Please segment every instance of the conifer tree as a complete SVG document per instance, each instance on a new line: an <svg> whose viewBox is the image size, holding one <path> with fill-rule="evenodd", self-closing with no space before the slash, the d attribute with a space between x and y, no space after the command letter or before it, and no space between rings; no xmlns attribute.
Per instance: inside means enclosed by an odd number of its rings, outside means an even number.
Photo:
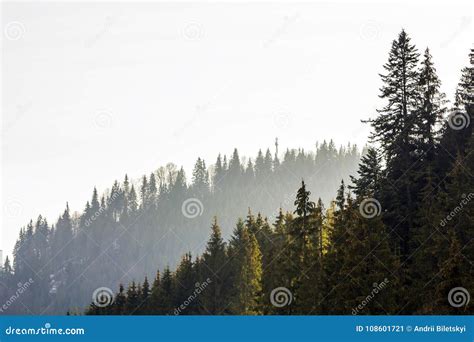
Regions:
<svg viewBox="0 0 474 342"><path fill-rule="evenodd" d="M261 313L262 278L262 257L257 240L253 233L240 221L237 226L234 237L231 243L230 251L232 260L231 264L235 273L233 277L234 297L232 301L232 310L237 314L244 314L244 315Z"/></svg>
<svg viewBox="0 0 474 342"><path fill-rule="evenodd" d="M175 290L176 286L174 278L172 273L169 267L165 267L162 277L160 281L160 288L157 295L156 312L161 315L167 315L172 314L175 307Z"/></svg>
<svg viewBox="0 0 474 342"><path fill-rule="evenodd" d="M125 308L127 315L135 315L138 313L136 312L139 307L140 303L139 293L138 292L138 288L134 280L130 285L127 290L127 298Z"/></svg>
<svg viewBox="0 0 474 342"><path fill-rule="evenodd" d="M422 59L419 74L419 83L421 99L419 112L417 115L417 120L415 128L418 139L419 150L418 154L422 156L427 162L432 163L434 158L435 144L439 141L439 137L441 122L446 111L445 105L447 102L445 94L440 91L441 82L436 72L429 49L427 48Z"/></svg>
<svg viewBox="0 0 474 342"><path fill-rule="evenodd" d="M312 309L308 304L311 294L307 287L309 277L307 273L313 273L313 269L317 258L317 246L314 245L314 236L318 236L317 227L314 220L310 219L314 214L316 206L309 198L310 193L307 189L303 180L302 184L297 193L296 199L294 203L296 207L294 213L299 216L291 223L289 231L289 238L290 260L295 264L291 272L291 291L295 297L295 304L293 306L297 313L303 313Z"/></svg>
<svg viewBox="0 0 474 342"><path fill-rule="evenodd" d="M147 203L147 198L148 182L147 177L144 175L142 179L142 182L140 190L141 202L142 207L144 208Z"/></svg>
<svg viewBox="0 0 474 342"><path fill-rule="evenodd" d="M434 216L440 221L434 222L436 231L433 232L434 237L431 241L433 246L431 250L436 254L432 261L438 263L438 270L432 271L436 277L434 281L436 285L434 293L428 287L427 292L433 294L435 306L422 309L430 312L453 313L462 313L462 311L449 308L445 302L450 289L456 287L462 287L470 290L474 285L474 268L470 262L474 257L474 192L469 190L474 188L474 179L472 175L474 168L474 153L472 153L474 144L474 136L471 136L466 148L466 156L458 155L452 170L448 175L446 194L440 197L441 202L444 209L444 216L439 220L440 215ZM468 312L473 312L472 305L464 309Z"/></svg>
<svg viewBox="0 0 474 342"><path fill-rule="evenodd" d="M198 158L194 167L192 178L193 188L201 197L207 194L209 190L209 175L206 166L205 161Z"/></svg>
<svg viewBox="0 0 474 342"><path fill-rule="evenodd" d="M269 263L277 269L275 276L282 276L274 279L275 286L270 289L273 290L278 287L285 287L291 291L294 298L294 292L296 285L296 280L302 270L293 261L293 257L295 254L295 239L293 234L291 233L296 220L292 213L288 212L283 217L284 226L277 230L282 234L278 234L279 243L274 247L281 246L282 248L278 250L273 262L280 262L279 264ZM269 307L268 312L281 315L289 315L295 312L294 304L294 300L286 306L280 307L275 307L272 303ZM266 298L270 299L271 291L267 291L265 294Z"/></svg>
<svg viewBox="0 0 474 342"><path fill-rule="evenodd" d="M416 125L418 121L420 97L418 62L419 55L416 48L404 30L402 30L397 39L393 41L388 61L384 66L386 73L380 76L383 82L380 98L386 100L386 105L378 112L378 116L374 120L369 120L374 130L371 136L372 140L380 143L387 165L386 169L387 179L382 205L385 209L389 209L390 215L384 216L390 227L397 228L397 236L401 238L399 240L401 251L405 258L410 254L409 240L413 227L415 207L414 198L416 191L413 187L414 182L412 174L405 171L413 168L418 159L414 154L416 150Z"/></svg>
<svg viewBox="0 0 474 342"><path fill-rule="evenodd" d="M201 301L204 311L210 314L222 314L226 312L230 304L226 295L229 289L227 285L227 269L225 268L227 261L226 245L222 238L221 230L217 222L217 218L214 218L214 221L211 227L211 236L207 244L206 250L203 255L202 262L204 266L202 270L204 280L211 279L210 283L203 292Z"/></svg>
<svg viewBox="0 0 474 342"><path fill-rule="evenodd" d="M124 314L125 307L127 299L126 297L124 288L122 284L120 284L119 287L119 291L115 297L113 304L113 306L112 311L114 315L120 315Z"/></svg>
<svg viewBox="0 0 474 342"><path fill-rule="evenodd" d="M396 292L400 291L398 277L393 277L392 272L398 269L397 259L392 253L389 245L387 232L380 217L366 218L359 213L357 204L353 205L349 197L347 211L347 235L340 273L343 277L342 282L337 284L335 291L335 305L339 313L349 314L360 304L377 288L377 296L365 305L362 311L356 311L360 314L392 314L397 312L396 301ZM382 289L378 289L381 283L387 284Z"/></svg>
<svg viewBox="0 0 474 342"><path fill-rule="evenodd" d="M148 314L150 310L149 308L150 294L150 286L148 280L148 279L145 275L144 281L141 287L141 289L139 301L138 313L143 315L144 314Z"/></svg>
<svg viewBox="0 0 474 342"><path fill-rule="evenodd" d="M180 263L177 268L175 276L176 280L176 288L175 292L176 300L176 305L178 306L186 302L190 296L194 294L195 289L199 286L195 272L193 263L191 253L186 253L183 257ZM183 315L192 314L197 312L197 302L193 300L183 309L185 310L180 310L178 314Z"/></svg>
<svg viewBox="0 0 474 342"><path fill-rule="evenodd" d="M156 178L154 173L151 173L149 179L148 186L146 192L146 198L147 206L149 207L155 205L155 203L157 196L157 190Z"/></svg>
<svg viewBox="0 0 474 342"><path fill-rule="evenodd" d="M8 256L7 256L4 263L2 271L6 274L11 274L13 270L11 266L11 264Z"/></svg>
<svg viewBox="0 0 474 342"><path fill-rule="evenodd" d="M354 185L349 187L359 197L369 196L376 197L379 195L382 181L382 175L381 158L375 148L369 148L366 153L361 159L361 163L359 164L358 177L351 176L351 180Z"/></svg>
<svg viewBox="0 0 474 342"><path fill-rule="evenodd" d="M448 255L446 259L440 260L439 267L439 272L434 280L434 295L433 302L425 304L424 311L430 313L455 315L460 314L464 315L474 313L474 306L467 296L467 294L474 284L473 278L474 274L472 265L467 257L462 254L467 246L462 246L454 229L449 229L447 238L448 250ZM432 281L428 281L425 285L431 286ZM473 249L472 244L466 248Z"/></svg>
<svg viewBox="0 0 474 342"><path fill-rule="evenodd" d="M94 187L93 194L91 202L91 209L92 213L98 212L98 211L100 208L99 198L98 193L96 187Z"/></svg>
<svg viewBox="0 0 474 342"><path fill-rule="evenodd" d="M307 225L311 226L309 233L307 246L305 246L303 260L300 267L302 267L298 281L300 285L295 294L296 299L295 303L295 307L298 313L305 314L316 314L321 312L322 305L323 261L323 209L322 201L319 199L316 207L311 210L310 216Z"/></svg>
<svg viewBox="0 0 474 342"><path fill-rule="evenodd" d="M129 210L130 215L133 216L137 213L138 208L137 195L134 186L132 185L129 196L128 200Z"/></svg>
<svg viewBox="0 0 474 342"><path fill-rule="evenodd" d="M268 261L263 269L262 283L263 285L263 303L264 313L286 313L284 308L275 308L270 301L270 294L273 289L280 287L290 288L290 282L288 270L292 267L292 265L288 265L290 256L289 244L288 223L292 220L284 214L281 208L274 224L274 232L272 235L272 241L268 255Z"/></svg>
<svg viewBox="0 0 474 342"><path fill-rule="evenodd" d="M160 299L161 293L161 278L159 270L157 272L151 288L148 304L148 309L151 314L157 314L158 312L159 307L158 307Z"/></svg>
<svg viewBox="0 0 474 342"><path fill-rule="evenodd" d="M220 183L224 176L225 171L222 164L222 159L220 154L219 154L216 161L214 169L214 175L212 180L212 184L214 191L218 191L221 189L222 185Z"/></svg>
<svg viewBox="0 0 474 342"><path fill-rule="evenodd" d="M461 78L456 90L454 105L447 119L443 128L443 134L441 139L439 153L440 155L437 161L437 165L439 169L438 174L441 179L452 169L456 155L465 156L467 144L473 133L474 109L474 77L474 50L471 48L470 59L470 65L462 69L461 74Z"/></svg>
<svg viewBox="0 0 474 342"><path fill-rule="evenodd" d="M302 181L302 185L298 190L294 204L296 207L294 213L298 215L299 217L290 233L295 240L295 243L299 245L302 253L304 251L304 247L309 243L309 237L313 232L313 227L307 224L307 220L308 216L312 214L315 208L315 203L309 200L310 191L307 191L304 181Z"/></svg>

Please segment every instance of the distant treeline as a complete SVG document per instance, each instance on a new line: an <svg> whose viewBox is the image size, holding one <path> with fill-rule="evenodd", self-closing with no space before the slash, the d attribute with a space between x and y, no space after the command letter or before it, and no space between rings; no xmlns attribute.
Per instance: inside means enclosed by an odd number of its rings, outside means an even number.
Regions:
<svg viewBox="0 0 474 342"><path fill-rule="evenodd" d="M33 278L34 284L21 297L24 307L19 301L10 306L6 313L34 313L63 314L72 307L85 307L90 301L92 292L99 286L113 287L119 282L127 282L156 272L157 267L176 267L184 253L191 251L196 254L204 252L210 222L214 215L218 215L225 239L230 236L237 219L247 213L249 207L277 215L280 206L290 210L292 203L292 193L304 177L313 189L319 189L328 203L331 198L331 189L337 188L341 178L349 179L349 175L355 172L360 158L360 152L355 145L336 148L334 142L318 144L314 152L307 152L303 150L286 150L283 154L258 151L256 158L249 159L241 158L236 149L230 157L219 155L216 162L209 168L203 159L198 158L188 185L184 170L169 164L135 182L126 176L123 182L115 182L112 187L101 196L96 188L82 213L72 213L68 206L54 225L50 225L43 216L23 227L14 249L13 266L8 260L0 279L0 303L16 292L17 283Z"/></svg>

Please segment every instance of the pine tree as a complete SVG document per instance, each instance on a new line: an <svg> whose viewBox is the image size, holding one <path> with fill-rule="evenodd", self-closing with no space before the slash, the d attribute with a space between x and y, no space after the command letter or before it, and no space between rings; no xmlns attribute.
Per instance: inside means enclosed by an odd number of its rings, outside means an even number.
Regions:
<svg viewBox="0 0 474 342"><path fill-rule="evenodd" d="M303 253L304 248L309 242L309 235L314 232L312 226L307 224L307 220L308 216L312 214L315 208L315 203L309 200L310 191L307 191L304 181L302 181L302 186L298 189L296 199L294 203L296 207L294 213L299 216L299 220L295 221L294 229L290 230L290 235L295 239L295 243L299 244L299 247Z"/></svg>
<svg viewBox="0 0 474 342"><path fill-rule="evenodd" d="M4 263L2 271L6 274L8 275L13 273L13 269L12 269L10 261L8 256L7 256Z"/></svg>
<svg viewBox="0 0 474 342"><path fill-rule="evenodd" d="M145 208L145 207L147 203L147 198L148 182L147 177L144 175L142 179L142 182L140 190L141 202L142 207Z"/></svg>
<svg viewBox="0 0 474 342"><path fill-rule="evenodd" d="M391 273L398 269L397 259L392 253L389 245L387 232L380 217L368 218L363 217L359 212L357 203L353 203L349 197L346 212L347 237L345 241L340 272L342 278L340 283L333 283L335 286L333 303L335 312L346 314L354 313L361 314L392 314L397 312L396 301L396 294L399 290L398 274L395 278ZM377 296L368 302L367 296L372 295L377 287ZM366 302L362 309L358 309L359 304ZM378 284L388 284L380 290Z"/></svg>
<svg viewBox="0 0 474 342"><path fill-rule="evenodd" d="M226 245L222 238L221 230L217 222L217 218L214 218L214 221L211 227L212 232L202 259L203 266L203 280L211 279L210 283L203 292L201 296L202 298L201 302L204 310L207 314L224 314L228 308L230 304L226 295L228 291L227 282L227 271L226 267L227 261Z"/></svg>
<svg viewBox="0 0 474 342"><path fill-rule="evenodd" d="M273 159L271 153L269 149L267 149L265 156L264 162L265 170L266 171L268 176L270 176L272 171L273 161Z"/></svg>
<svg viewBox="0 0 474 342"><path fill-rule="evenodd" d="M366 196L373 197L377 197L380 192L382 180L381 156L379 156L375 148L369 148L366 154L361 159L361 163L359 164L358 179L351 175L351 180L354 185L349 187L355 193L357 197L362 197Z"/></svg>
<svg viewBox="0 0 474 342"><path fill-rule="evenodd" d="M266 175L265 161L264 158L263 154L261 150L259 150L257 157L255 161L255 174L257 181L260 181L264 179Z"/></svg>
<svg viewBox="0 0 474 342"><path fill-rule="evenodd" d="M229 174L229 178L233 183L237 183L241 174L242 170L242 167L241 167L239 155L237 149L234 149L231 160L230 159L229 166L229 170L228 168Z"/></svg>
<svg viewBox="0 0 474 342"><path fill-rule="evenodd" d="M154 173L151 173L149 178L148 187L146 191L146 196L147 206L149 207L154 206L157 198L157 190L156 178Z"/></svg>
<svg viewBox="0 0 474 342"><path fill-rule="evenodd" d="M414 154L416 150L416 125L418 121L420 98L420 89L419 84L420 76L417 67L419 55L415 46L411 44L411 40L403 29L397 40L393 41L388 61L384 66L387 73L381 76L383 82L380 98L386 100L386 105L378 112L378 116L374 120L369 120L374 130L371 136L372 140L380 143L387 165L386 171L387 175L382 206L389 210L390 214L384 217L392 228L398 227L396 237L400 237L399 241L402 254L405 258L410 254L409 241L413 226L415 208L414 197L417 191L413 189L414 180L411 172L405 172L414 167L418 159Z"/></svg>
<svg viewBox="0 0 474 342"><path fill-rule="evenodd" d="M194 295L195 288L199 286L195 272L193 263L191 253L186 253L183 257L180 263L177 268L175 277L176 281L176 299L177 307L186 303L190 302L185 306L183 310L179 310L179 315L187 315L197 313L197 306L198 302L194 300L196 298L191 297L193 299L189 302L188 300L189 297Z"/></svg>
<svg viewBox="0 0 474 342"><path fill-rule="evenodd" d="M92 213L95 213L99 211L100 207L99 199L98 194L96 187L94 187L93 194L91 202L91 209Z"/></svg>
<svg viewBox="0 0 474 342"><path fill-rule="evenodd" d="M133 185L132 185L129 196L128 201L128 206L129 206L128 210L130 214L130 216L134 216L137 213L138 209L137 195L135 189Z"/></svg>
<svg viewBox="0 0 474 342"><path fill-rule="evenodd" d="M429 50L430 49L426 49L421 65L419 82L421 97L421 102L416 124L417 145L419 160L417 168L413 170L416 187L416 201L420 204L415 221L415 225L417 230L413 232L413 236L428 238L429 232L420 232L423 230L431 230L429 221L432 214L430 210L436 191L440 179L436 171L435 160L437 156L440 133L441 121L446 110L445 106L446 102L444 94L440 92L440 87L441 83L436 73ZM416 241L411 241L412 250L419 248ZM424 216L424 214L429 214L430 216Z"/></svg>
<svg viewBox="0 0 474 342"><path fill-rule="evenodd" d="M114 315L120 315L124 314L125 307L127 299L126 297L124 288L122 284L120 284L119 287L119 291L116 295L114 300L113 305L112 311Z"/></svg>
<svg viewBox="0 0 474 342"><path fill-rule="evenodd" d="M437 274L439 261L445 257L437 244L439 238L440 230L444 230L440 225L443 219L444 204L446 200L446 195L443 191L439 192L437 187L438 183L433 175L428 171L425 181L425 184L419 195L421 204L416 216L417 229L413 234L411 241L413 253L410 257L411 265L408 274L410 286L405 289L410 293L406 296L412 298L417 298L417 301L411 301L405 308L406 312L426 312L426 305L431 305L434 299L433 286L426 288L426 284Z"/></svg>
<svg viewBox="0 0 474 342"><path fill-rule="evenodd" d="M256 237L247 230L244 229L242 238L243 246L243 261L239 279L237 283L239 290L240 296L239 296L241 308L240 312L243 314L256 314L261 313L261 307L260 309L262 290L262 257Z"/></svg>
<svg viewBox="0 0 474 342"><path fill-rule="evenodd" d="M419 83L421 99L419 112L416 117L417 120L415 128L418 139L419 150L418 154L431 163L434 159L435 145L439 141L439 137L441 122L446 111L445 105L447 102L445 94L440 91L441 82L436 72L429 49L427 48L425 51L419 72Z"/></svg>
<svg viewBox="0 0 474 342"><path fill-rule="evenodd" d="M158 307L160 299L161 293L161 278L159 270L157 272L151 288L148 309L150 314L158 314L159 310L158 311L159 307Z"/></svg>
<svg viewBox="0 0 474 342"><path fill-rule="evenodd" d="M158 314L172 314L174 310L175 306L175 291L176 287L175 280L171 271L169 267L166 267L164 270L162 278L161 277L158 305Z"/></svg>
<svg viewBox="0 0 474 342"><path fill-rule="evenodd" d="M301 217L305 218L314 210L315 206L314 202L311 202L309 199L310 192L306 190L306 187L304 181L302 181L302 184L300 189L298 190L296 199L294 203L296 207L296 209L294 213L299 215Z"/></svg>
<svg viewBox="0 0 474 342"><path fill-rule="evenodd" d="M117 180L116 179L112 187L110 194L107 199L107 207L113 220L118 223L122 211L123 199L123 192Z"/></svg>
<svg viewBox="0 0 474 342"><path fill-rule="evenodd" d="M459 155L463 156L467 154L466 149L469 140L473 134L474 108L474 50L471 48L470 59L470 66L462 69L460 81L456 90L454 106L451 110L451 113L443 128L443 133L440 144L439 155L437 162L438 170L438 174L441 179L452 169L456 156Z"/></svg>
<svg viewBox="0 0 474 342"><path fill-rule="evenodd" d="M322 303L323 263L323 213L324 209L320 198L316 207L311 210L310 216L307 225L312 226L309 231L308 242L304 249L303 256L303 261L299 267L302 267L298 281L300 287L296 290L295 295L296 299L295 306L297 313L306 314L316 314L321 312Z"/></svg>
<svg viewBox="0 0 474 342"><path fill-rule="evenodd" d="M219 153L214 169L214 174L212 182L213 187L214 191L218 191L218 190L222 189L222 184L220 184L222 179L223 179L225 172L224 168L223 168L221 155Z"/></svg>
<svg viewBox="0 0 474 342"><path fill-rule="evenodd" d="M209 175L206 166L205 161L198 158L194 167L192 175L192 181L193 185L192 186L194 190L199 196L203 196L207 194L209 190Z"/></svg>
<svg viewBox="0 0 474 342"><path fill-rule="evenodd" d="M287 212L281 221L282 227L276 227L277 236L273 254L275 255L270 263L270 267L276 272L271 277L273 286L269 286L265 288L265 302L267 307L266 311L273 314L285 315L289 315L295 312L293 297L294 297L296 286L296 281L301 271L300 266L293 262L294 255L298 252L295 245L295 240L292 234L295 219L291 213ZM288 305L281 307L274 306L271 300L271 292L279 287L283 287L287 289L292 293ZM265 267L264 271L268 270Z"/></svg>
<svg viewBox="0 0 474 342"><path fill-rule="evenodd" d="M244 315L261 313L262 277L262 257L257 240L253 233L244 225L242 221L239 221L230 244L229 251L230 264L232 268L232 274L231 276L233 288L232 295L233 296L231 308L234 314L242 314Z"/></svg>
<svg viewBox="0 0 474 342"><path fill-rule="evenodd" d="M464 111L470 113L472 119L472 113L474 102L473 85L474 79L474 49L471 49L469 56L470 60L470 66L462 69L461 74L461 78L455 93L455 110Z"/></svg>
<svg viewBox="0 0 474 342"><path fill-rule="evenodd" d="M445 194L441 194L440 198L444 212L444 217L439 220L440 215L435 216L439 221L434 222L436 231L431 241L432 245L431 249L436 255L432 262L438 262L438 270L432 271L436 277L432 282L436 285L432 293L433 285L426 290L434 297L434 306L422 307L422 311L441 313L457 314L461 313L474 312L473 305L460 310L448 305L446 301L449 290L455 287L462 287L468 289L474 288L474 268L470 260L474 259L474 192L469 192L470 189L474 189L474 179L472 175L474 171L474 153L472 153L474 144L474 135L470 139L465 149L467 153L464 157L459 153L453 167L448 176Z"/></svg>
<svg viewBox="0 0 474 342"><path fill-rule="evenodd" d="M474 313L474 306L471 301L467 298L465 291L469 294L469 289L472 289L474 273L472 263L463 254L466 246L463 248L453 228L448 231L448 255L446 259L440 260L439 267L440 270L436 278L426 284L433 286L429 283L434 283L434 300L424 308L428 313L445 314L453 315L458 314L466 315ZM463 297L456 298L450 291L463 293ZM471 245L466 247L472 249L474 247L471 240Z"/></svg>
<svg viewBox="0 0 474 342"><path fill-rule="evenodd" d="M303 180L302 184L297 193L296 199L294 203L296 207L294 213L298 215L296 219L292 221L289 230L289 239L290 259L294 265L290 272L291 276L291 291L295 298L295 303L293 307L296 313L303 313L312 310L312 304L309 303L311 294L306 285L309 281L310 277L306 273L313 273L313 269L317 258L317 246L314 245L314 236L318 236L318 228L312 217L315 213L316 207L314 202L310 201L309 197L310 193L307 189Z"/></svg>
<svg viewBox="0 0 474 342"><path fill-rule="evenodd" d="M136 315L140 304L140 300L138 290L138 288L134 280L128 288L127 291L127 298L125 308L125 312L129 315Z"/></svg>
<svg viewBox="0 0 474 342"><path fill-rule="evenodd" d="M145 276L143 284L141 287L141 291L139 300L138 313L143 315L144 314L148 314L149 312L150 289L150 284L149 286L148 278Z"/></svg>
<svg viewBox="0 0 474 342"><path fill-rule="evenodd" d="M263 308L265 314L272 313L285 313L285 308L275 308L270 301L270 295L272 290L279 287L290 288L290 281L287 270L292 266L288 264L290 255L288 246L289 242L287 227L287 218L290 222L290 218L285 215L280 207L279 213L274 224L274 232L272 235L272 242L268 254L268 261L263 268L262 284L263 288Z"/></svg>
<svg viewBox="0 0 474 342"><path fill-rule="evenodd" d="M379 116L375 119L368 121L373 125L374 131L371 138L381 143L388 162L390 162L398 157L402 159L407 158L403 154L410 151L410 137L413 133L414 127L414 116L418 106L419 100L419 92L418 88L419 74L417 70L417 66L419 55L415 46L410 43L411 40L403 29L397 39L393 41L389 56L389 61L383 66L387 73L381 76L384 85L382 86L380 98L387 100L387 105L380 110L378 110Z"/></svg>

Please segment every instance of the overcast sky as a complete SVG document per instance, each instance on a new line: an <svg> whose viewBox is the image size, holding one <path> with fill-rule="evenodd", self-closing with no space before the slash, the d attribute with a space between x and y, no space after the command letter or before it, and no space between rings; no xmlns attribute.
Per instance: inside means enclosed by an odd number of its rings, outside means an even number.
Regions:
<svg viewBox="0 0 474 342"><path fill-rule="evenodd" d="M53 224L68 200L72 211L82 211L95 185L101 192L126 173L134 179L170 161L184 166L188 175L198 155L213 164L218 153L230 154L235 146L242 155L254 156L259 148L273 148L274 139L278 136L281 147L299 147L314 149L315 142L333 138L338 145L353 142L363 146L369 131L360 121L373 115L378 102L379 76L393 40L403 27L421 51L430 46L444 89L451 100L462 67L466 65L472 41L472 6L466 2L445 1L445 5L411 1L397 4L363 3L261 4L251 5L222 4L82 3L2 3L2 73L2 223L0 235L0 249L10 253L21 226L43 213Z"/></svg>

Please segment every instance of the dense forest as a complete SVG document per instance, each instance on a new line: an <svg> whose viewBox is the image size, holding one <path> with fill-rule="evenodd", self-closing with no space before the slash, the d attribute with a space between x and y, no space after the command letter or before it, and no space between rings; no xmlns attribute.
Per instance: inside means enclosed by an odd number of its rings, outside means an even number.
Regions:
<svg viewBox="0 0 474 342"><path fill-rule="evenodd" d="M198 158L189 187L183 170L170 165L135 183L126 178L101 197L95 189L82 214L71 215L68 207L52 227L42 217L22 230L14 251L13 266L7 259L1 273L0 300L10 298L11 292L27 280L33 283L11 307L17 313L50 313L69 310L70 315L82 313L83 299L93 300L86 314L156 314L160 315L209 314L464 314L474 313L474 305L464 298L474 291L474 140L472 132L474 105L474 50L470 55L470 66L461 70L461 78L452 104L443 95L430 50L420 53L403 30L393 42L381 78L380 98L385 104L366 123L372 126L371 146L360 155L355 146L336 149L333 143L318 145L315 153L288 150L280 163L277 142L275 154L259 152L257 158L243 162L236 149L229 159L219 157L211 169ZM209 229L199 228L211 225L211 235L205 243ZM459 287L465 292L452 294ZM119 290L115 295L108 287Z"/></svg>
<svg viewBox="0 0 474 342"><path fill-rule="evenodd" d="M102 195L94 188L90 202L86 203L83 213L75 213L67 206L54 225L50 225L44 217L39 217L22 229L14 249L13 264L7 259L0 280L0 302L4 302L16 294L20 284L32 279L34 283L21 296L21 300L13 302L4 313L39 314L64 314L68 309L87 306L95 289L100 286L114 288L118 282L127 282L154 274L157 268L176 267L182 255L189 251L196 254L204 252L209 229L209 224L215 214L219 216L224 238L230 237L236 220L248 213L248 208L277 215L280 206L290 211L292 204L293 191L304 176L311 189L321 189L324 200L328 203L341 178L349 180L349 175L356 172L361 153L354 144L338 148L332 141L317 144L314 151L292 150L259 153L252 160L241 157L236 149L230 157L219 155L213 167L207 167L205 161L198 157L189 185L184 170L169 164L135 181L125 176L123 182L115 182L111 188Z"/></svg>

